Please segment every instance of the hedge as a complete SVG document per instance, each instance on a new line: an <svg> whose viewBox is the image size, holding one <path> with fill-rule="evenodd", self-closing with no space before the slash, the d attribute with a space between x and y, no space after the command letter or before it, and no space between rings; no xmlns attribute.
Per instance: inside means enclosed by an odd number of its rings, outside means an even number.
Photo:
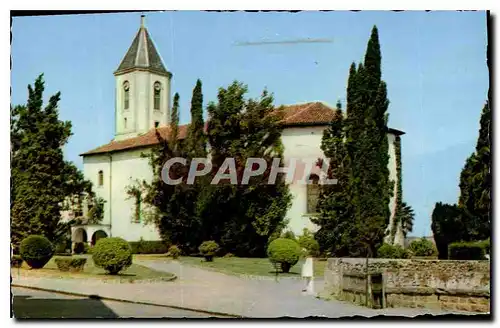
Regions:
<svg viewBox="0 0 500 328"><path fill-rule="evenodd" d="M133 254L164 254L168 253L169 248L168 244L162 241L146 241L141 239L141 240L134 242L129 242L131 249Z"/></svg>
<svg viewBox="0 0 500 328"><path fill-rule="evenodd" d="M484 245L481 244L481 242L455 242L448 245L448 258L451 260L485 260L485 252Z"/></svg>
<svg viewBox="0 0 500 328"><path fill-rule="evenodd" d="M57 258L56 257L55 262L59 270L62 271L80 272L83 271L85 263L86 263L87 259L85 258Z"/></svg>
<svg viewBox="0 0 500 328"><path fill-rule="evenodd" d="M409 251L403 248L399 245L393 245L385 243L377 250L377 258L401 259L407 259L411 257L411 255Z"/></svg>

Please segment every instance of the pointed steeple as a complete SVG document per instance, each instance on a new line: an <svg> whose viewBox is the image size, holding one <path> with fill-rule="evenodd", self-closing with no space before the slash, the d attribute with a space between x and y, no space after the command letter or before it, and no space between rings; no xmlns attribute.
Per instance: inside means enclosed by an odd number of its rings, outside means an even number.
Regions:
<svg viewBox="0 0 500 328"><path fill-rule="evenodd" d="M166 69L159 54L156 49L152 40L144 24L145 16L141 14L141 25L131 45L122 61L114 74L117 75L128 72L136 68L143 69L162 75L172 75Z"/></svg>

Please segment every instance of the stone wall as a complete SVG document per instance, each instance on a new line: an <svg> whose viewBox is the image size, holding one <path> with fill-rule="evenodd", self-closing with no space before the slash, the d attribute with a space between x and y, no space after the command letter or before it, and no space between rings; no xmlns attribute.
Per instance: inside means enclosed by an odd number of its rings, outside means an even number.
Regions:
<svg viewBox="0 0 500 328"><path fill-rule="evenodd" d="M424 307L463 311L484 312L490 312L490 261L461 261L439 260L423 260L369 259L368 274L382 273L384 278L384 286L386 298L386 307ZM340 299L359 302L362 297L353 295L352 291L345 288L344 278L351 281L353 277L346 277L346 274L359 273L366 273L366 259L358 258L329 258L325 271L325 289L323 295Z"/></svg>

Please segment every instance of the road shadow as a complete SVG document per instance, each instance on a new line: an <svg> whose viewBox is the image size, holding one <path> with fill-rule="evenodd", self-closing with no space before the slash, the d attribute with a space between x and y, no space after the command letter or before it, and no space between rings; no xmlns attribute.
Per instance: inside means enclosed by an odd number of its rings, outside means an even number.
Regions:
<svg viewBox="0 0 500 328"><path fill-rule="evenodd" d="M97 299L72 299L34 298L30 296L14 296L12 305L14 318L19 320L28 319L55 319L66 318L77 319L90 318L94 319L105 318L118 318L118 316L102 302Z"/></svg>

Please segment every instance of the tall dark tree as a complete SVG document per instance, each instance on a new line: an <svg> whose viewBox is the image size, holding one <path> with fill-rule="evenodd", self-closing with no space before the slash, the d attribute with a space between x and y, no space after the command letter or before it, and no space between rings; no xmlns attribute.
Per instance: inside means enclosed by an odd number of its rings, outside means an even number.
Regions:
<svg viewBox="0 0 500 328"><path fill-rule="evenodd" d="M60 92L50 97L48 104L44 108L43 103L44 82L42 74L36 79L34 86L28 85L28 100L26 105L11 107L11 239L14 244L18 244L24 237L33 234L43 235L55 243L68 231L68 226L61 223L61 212L64 208L64 204L76 202L73 206L78 205L83 198L92 195L91 183L83 178L83 174L71 163L64 160L63 148L71 135L71 122L59 120L58 105L60 98Z"/></svg>
<svg viewBox="0 0 500 328"><path fill-rule="evenodd" d="M468 235L464 237L467 240L482 240L490 237L491 190L491 111L488 101L483 108L480 121L479 137L477 143L475 151L467 160L460 177L460 195L458 204L462 212L462 219L467 226Z"/></svg>
<svg viewBox="0 0 500 328"><path fill-rule="evenodd" d="M280 139L282 127L278 124L282 115L274 115L273 96L264 91L259 100L245 99L247 87L235 81L227 88L220 88L217 103L211 103L208 107L209 116L208 131L213 169L212 175L218 170L227 158L235 158L238 184L232 184L227 180L206 189L199 207L200 214L206 225L205 231L210 231L210 237L219 242L225 250L240 256L264 256L267 243L270 237L281 232L286 223L284 219L291 200L288 189L282 176L277 178L277 184L268 184L267 179L273 158L283 158L283 150ZM267 163L268 169L264 174L250 179L248 184L242 184L241 180L246 162L249 157L263 158Z"/></svg>
<svg viewBox="0 0 500 328"><path fill-rule="evenodd" d="M199 246L199 240L200 224L195 212L197 197L197 192L195 187L186 183L187 175L189 171L190 162L183 163L174 163L167 172L162 171L167 160L178 157L187 158L186 144L179 137L179 94L175 93L168 135L164 137L158 130L155 134L160 144L148 154L144 154L149 159L154 175L152 182L137 181L128 187L127 192L131 197L144 197L144 202L147 206L143 210L146 221L155 224L160 234L162 240L180 246L183 251L189 254ZM171 184L164 182L166 173L172 180L181 179L181 184Z"/></svg>
<svg viewBox="0 0 500 328"><path fill-rule="evenodd" d="M457 205L444 204L440 202L436 203L436 204L432 214L432 221L431 226L438 253L438 257L441 259L448 259L448 245L453 242L464 240L467 233L467 227L461 219L461 212Z"/></svg>
<svg viewBox="0 0 500 328"><path fill-rule="evenodd" d="M339 257L350 255L355 247L355 231L352 226L353 208L350 201L350 167L345 144L345 124L340 102L338 102L334 117L327 129L325 129L322 139L321 148L324 153L325 157L329 159L329 164L328 179L337 179L337 184L322 185L318 205L318 217L310 220L317 225L321 228L316 232L315 237L323 251L332 253L331 255Z"/></svg>
<svg viewBox="0 0 500 328"><path fill-rule="evenodd" d="M202 83L199 78L193 91L191 103L191 122L188 129L188 134L186 140L187 153L190 158L203 158L207 156L206 146L207 140L204 128L205 125L203 117L203 104Z"/></svg>
<svg viewBox="0 0 500 328"><path fill-rule="evenodd" d="M381 80L381 54L377 28L373 27L364 60L358 67L353 63L350 69L347 90L347 116L342 128L345 132L345 150L349 165L346 187L342 189L348 202L349 206L345 205L340 212L352 213L339 226L338 234L346 238L342 242L347 244L337 244L336 248L347 250L350 256L374 256L377 248L381 245L386 234L390 215L389 203L392 192L393 183L389 178L388 160L389 161L387 132L388 110L388 104L386 83ZM329 213L333 207L324 203L323 213ZM325 139L333 139L339 136L332 137L330 132L325 132Z"/></svg>

